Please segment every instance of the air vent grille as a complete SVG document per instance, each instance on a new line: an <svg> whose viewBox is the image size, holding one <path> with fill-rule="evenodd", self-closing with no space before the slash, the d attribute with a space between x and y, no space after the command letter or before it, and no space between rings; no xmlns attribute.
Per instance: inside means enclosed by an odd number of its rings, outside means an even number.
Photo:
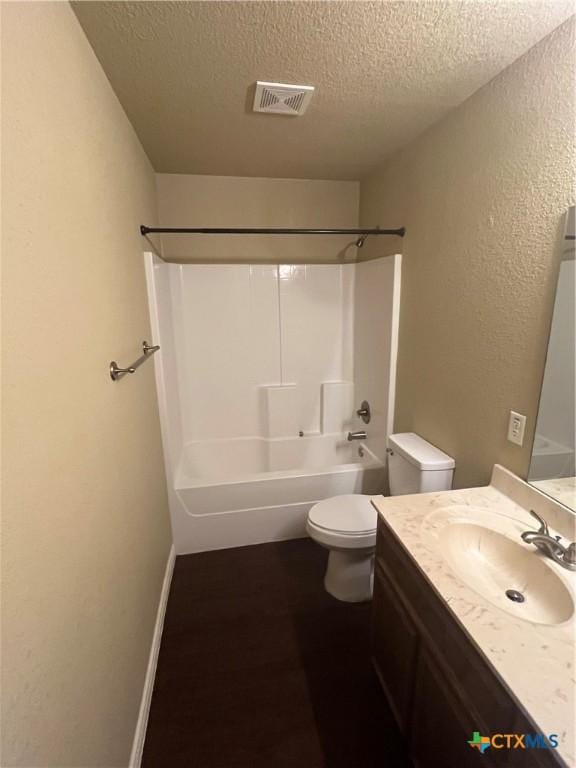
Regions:
<svg viewBox="0 0 576 768"><path fill-rule="evenodd" d="M314 91L314 87L257 81L254 103L254 111L295 116L304 114Z"/></svg>

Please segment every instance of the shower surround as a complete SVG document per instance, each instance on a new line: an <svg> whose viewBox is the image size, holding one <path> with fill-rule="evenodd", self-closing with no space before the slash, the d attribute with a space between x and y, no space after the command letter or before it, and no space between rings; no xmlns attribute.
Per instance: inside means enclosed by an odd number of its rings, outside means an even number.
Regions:
<svg viewBox="0 0 576 768"><path fill-rule="evenodd" d="M356 264L172 264L146 253L145 262L154 342L161 345L155 364L175 547L179 554L304 536L308 508L322 498L345 493L380 493L385 487L385 444L392 425L400 279L400 255ZM373 410L365 442L348 442L346 432L366 427L354 412L366 398Z"/></svg>

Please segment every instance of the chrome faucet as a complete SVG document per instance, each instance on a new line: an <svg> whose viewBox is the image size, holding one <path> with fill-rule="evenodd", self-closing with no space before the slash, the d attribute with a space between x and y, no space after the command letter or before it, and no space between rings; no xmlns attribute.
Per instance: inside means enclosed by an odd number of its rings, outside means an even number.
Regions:
<svg viewBox="0 0 576 768"><path fill-rule="evenodd" d="M548 526L545 520L538 515L535 511L530 510L530 514L537 520L540 526L538 531L527 531L521 534L522 540L529 544L533 544L547 556L552 559L563 567L576 572L576 542L573 542L566 547L562 545L560 536L553 537L550 535Z"/></svg>
<svg viewBox="0 0 576 768"><path fill-rule="evenodd" d="M367 435L366 431L357 431L355 432L348 432L347 439L348 441L359 440L363 440L367 439Z"/></svg>

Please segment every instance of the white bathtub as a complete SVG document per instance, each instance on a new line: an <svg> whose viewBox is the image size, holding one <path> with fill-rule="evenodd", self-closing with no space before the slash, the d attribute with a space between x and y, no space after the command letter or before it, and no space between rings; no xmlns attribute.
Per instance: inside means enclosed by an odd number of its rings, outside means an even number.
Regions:
<svg viewBox="0 0 576 768"><path fill-rule="evenodd" d="M535 433L531 462L529 472L529 480L545 480L551 478L573 477L575 473L575 454L573 449L555 441L541 434Z"/></svg>
<svg viewBox="0 0 576 768"><path fill-rule="evenodd" d="M304 536L306 516L311 505L324 498L347 493L377 494L384 491L385 465L360 442L347 442L345 433L276 439L250 438L199 441L185 445L175 479L173 495L177 512L175 522L178 540L182 542L178 552L194 552Z"/></svg>

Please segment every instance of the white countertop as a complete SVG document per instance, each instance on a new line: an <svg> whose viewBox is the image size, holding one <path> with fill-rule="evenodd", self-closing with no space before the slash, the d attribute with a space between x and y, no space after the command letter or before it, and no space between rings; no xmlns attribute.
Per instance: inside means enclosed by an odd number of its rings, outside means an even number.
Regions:
<svg viewBox="0 0 576 768"><path fill-rule="evenodd" d="M572 509L576 509L576 477L568 477L566 478L561 478L532 481L530 483L548 495L556 499L566 506Z"/></svg>
<svg viewBox="0 0 576 768"><path fill-rule="evenodd" d="M482 597L455 574L442 556L421 534L423 520L433 511L455 505L507 516L525 524L525 530L533 530L538 527L526 507L537 510L548 520L552 534L554 525L566 536L572 531L575 517L562 518L560 527L555 515L570 515L568 511L552 509L551 503L505 469L495 466L492 485L486 487L416 495L389 497L374 497L372 501L377 510L493 667L544 734L558 734L558 752L570 767L575 765L575 638L576 626L574 617L560 625L535 624L509 614ZM548 560L574 596L576 589L576 574Z"/></svg>

